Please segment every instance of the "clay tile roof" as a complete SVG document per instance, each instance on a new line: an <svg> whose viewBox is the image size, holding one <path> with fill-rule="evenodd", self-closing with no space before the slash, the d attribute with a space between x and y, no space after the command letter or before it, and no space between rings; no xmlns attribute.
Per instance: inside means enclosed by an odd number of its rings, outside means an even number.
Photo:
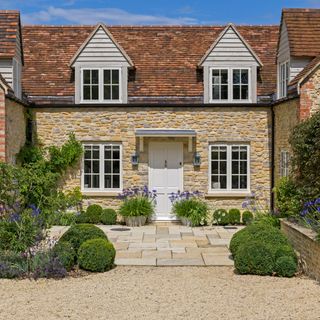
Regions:
<svg viewBox="0 0 320 320"><path fill-rule="evenodd" d="M12 58L16 56L17 52L17 35L21 32L20 19L20 15L19 11L13 10L0 10L0 58ZM20 47L21 51L22 53L22 47Z"/></svg>
<svg viewBox="0 0 320 320"><path fill-rule="evenodd" d="M282 14L282 19L286 24L288 30L289 44L290 48L290 52L292 56L303 56L314 57L320 55L320 9L283 9Z"/></svg>
<svg viewBox="0 0 320 320"><path fill-rule="evenodd" d="M289 86L294 86L298 85L298 83L307 77L308 77L308 75L312 73L312 72L320 63L320 55L319 55L308 63L303 70L298 73L294 79L290 81Z"/></svg>
<svg viewBox="0 0 320 320"><path fill-rule="evenodd" d="M129 102L141 100L153 97L158 100L170 97L197 99L202 102L203 88L202 74L197 68L197 64L224 28L223 26L114 26L107 28L135 64L135 70L129 77L128 88ZM25 63L23 74L23 91L30 96L74 96L74 76L69 65L70 60L90 34L94 30L94 26L24 26L23 32ZM258 85L258 95L268 95L274 93L276 86L276 68L275 61L278 32L278 26L238 26L237 30L252 48L264 64L260 71Z"/></svg>

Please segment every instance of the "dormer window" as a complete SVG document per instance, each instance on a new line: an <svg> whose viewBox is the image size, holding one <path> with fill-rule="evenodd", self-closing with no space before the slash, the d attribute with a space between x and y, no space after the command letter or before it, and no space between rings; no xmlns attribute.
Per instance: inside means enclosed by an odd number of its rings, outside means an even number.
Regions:
<svg viewBox="0 0 320 320"><path fill-rule="evenodd" d="M211 68L211 93L210 102L251 102L250 95L250 69L248 68Z"/></svg>
<svg viewBox="0 0 320 320"><path fill-rule="evenodd" d="M98 102L102 103L115 102L121 102L121 91L120 93L121 85L120 87L121 69L119 68L96 68L92 69L88 68L84 68L80 71L82 71L82 86L81 84L82 89L81 102Z"/></svg>
<svg viewBox="0 0 320 320"><path fill-rule="evenodd" d="M108 30L104 24L98 24L91 34L74 55L70 62L70 66L75 69L75 103L85 103L96 104L101 103L105 104L112 103L127 103L128 99L128 92L127 88L128 82L128 68L134 68L134 64L130 58Z"/></svg>

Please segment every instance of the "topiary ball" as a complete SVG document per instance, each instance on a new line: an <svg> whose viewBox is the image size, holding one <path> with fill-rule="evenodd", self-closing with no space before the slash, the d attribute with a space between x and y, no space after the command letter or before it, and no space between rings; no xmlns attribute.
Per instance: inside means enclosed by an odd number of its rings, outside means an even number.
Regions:
<svg viewBox="0 0 320 320"><path fill-rule="evenodd" d="M111 243L104 239L92 239L84 242L81 246L79 250L78 259L79 265L82 269L94 272L103 272L107 270L111 269L114 263L115 255L115 249Z"/></svg>
<svg viewBox="0 0 320 320"><path fill-rule="evenodd" d="M105 225L112 225L116 224L117 220L117 214L115 210L110 208L111 209L104 209L101 214L100 217L100 222Z"/></svg>
<svg viewBox="0 0 320 320"><path fill-rule="evenodd" d="M83 211L78 215L76 217L76 223L80 224L89 223L88 220L87 216L85 211Z"/></svg>
<svg viewBox="0 0 320 320"><path fill-rule="evenodd" d="M268 275L272 275L274 268L274 261L272 253L269 249L263 242L259 241L250 242L241 244L237 251L235 258L235 267L237 271L241 274Z"/></svg>
<svg viewBox="0 0 320 320"><path fill-rule="evenodd" d="M234 257L235 257L238 249L241 244L244 243L251 241L251 236L247 229L248 228L245 228L241 230L236 232L233 236L230 242L229 249L233 256Z"/></svg>
<svg viewBox="0 0 320 320"><path fill-rule="evenodd" d="M282 256L276 260L275 266L275 270L274 270L278 276L283 277L293 277L297 270L297 264L291 256Z"/></svg>
<svg viewBox="0 0 320 320"><path fill-rule="evenodd" d="M242 214L242 223L246 225L249 225L253 220L253 213L249 211L244 211Z"/></svg>
<svg viewBox="0 0 320 320"><path fill-rule="evenodd" d="M57 257L66 270L69 271L72 269L75 264L76 257L76 253L71 243L69 242L63 241L59 241L53 248L52 252L53 252L54 257Z"/></svg>
<svg viewBox="0 0 320 320"><path fill-rule="evenodd" d="M100 217L103 210L101 206L96 204L94 204L87 207L86 213L87 223L98 224L100 223Z"/></svg>
<svg viewBox="0 0 320 320"><path fill-rule="evenodd" d="M220 225L225 225L229 224L229 217L228 212L224 209L218 209L214 211L213 216L213 224Z"/></svg>
<svg viewBox="0 0 320 320"><path fill-rule="evenodd" d="M80 224L72 226L60 239L59 242L61 242L66 241L71 243L73 247L76 252L77 253L80 246L86 241L91 239L100 238L107 240L109 240L108 239L106 235L102 230L95 226L90 224Z"/></svg>
<svg viewBox="0 0 320 320"><path fill-rule="evenodd" d="M229 217L229 223L233 225L235 225L240 224L241 216L240 210L238 209L230 209L228 213Z"/></svg>

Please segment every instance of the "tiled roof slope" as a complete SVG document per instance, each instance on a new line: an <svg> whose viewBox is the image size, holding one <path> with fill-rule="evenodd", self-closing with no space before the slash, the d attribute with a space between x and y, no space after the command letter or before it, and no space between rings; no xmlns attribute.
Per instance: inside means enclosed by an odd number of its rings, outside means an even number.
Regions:
<svg viewBox="0 0 320 320"><path fill-rule="evenodd" d="M289 44L290 48L290 52L292 56L303 56L314 57L320 54L320 9L283 9L282 14L282 21L285 21L288 30Z"/></svg>
<svg viewBox="0 0 320 320"><path fill-rule="evenodd" d="M306 77L320 62L320 56L317 56L317 57L310 61L310 63L308 63L302 71L298 73L294 79L289 83L289 86L296 86L300 80Z"/></svg>
<svg viewBox="0 0 320 320"><path fill-rule="evenodd" d="M13 58L16 54L16 48L17 50L16 43L17 35L19 31L20 27L20 16L19 11L11 10L0 10L0 58Z"/></svg>
<svg viewBox="0 0 320 320"><path fill-rule="evenodd" d="M128 87L129 102L135 98L142 101L148 97L182 97L196 98L198 103L202 101L203 91L202 75L197 72L197 65L201 58L219 35L225 27L219 26L135 26L131 27L121 26L115 26L108 28L116 40L131 58L136 68L129 80ZM74 77L68 62L95 27L91 26L24 26L23 32L25 63L23 75L23 91L30 96L74 96ZM276 87L276 71L275 60L278 32L278 26L240 26L236 28L261 59L264 66L259 76L258 89L258 95L267 95L273 93Z"/></svg>

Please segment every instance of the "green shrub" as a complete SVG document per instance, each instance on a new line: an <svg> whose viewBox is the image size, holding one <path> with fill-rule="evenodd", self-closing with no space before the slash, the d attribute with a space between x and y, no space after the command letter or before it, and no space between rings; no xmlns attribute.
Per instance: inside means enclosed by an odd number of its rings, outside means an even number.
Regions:
<svg viewBox="0 0 320 320"><path fill-rule="evenodd" d="M63 241L59 241L54 247L52 251L53 255L58 258L67 271L70 271L73 267L75 265L76 255L75 251L70 242Z"/></svg>
<svg viewBox="0 0 320 320"><path fill-rule="evenodd" d="M114 262L115 254L115 249L111 243L104 239L92 239L84 242L81 246L79 250L78 259L79 265L82 269L94 272L103 272L112 268Z"/></svg>
<svg viewBox="0 0 320 320"><path fill-rule="evenodd" d="M103 210L101 206L96 204L92 204L94 205L89 205L86 211L86 215L85 213L87 219L86 223L99 224L100 222L100 218Z"/></svg>
<svg viewBox="0 0 320 320"><path fill-rule="evenodd" d="M119 211L120 215L124 217L126 217L147 216L148 217L154 214L154 205L152 201L152 200L147 197L143 196L136 196L134 197L125 199L121 205Z"/></svg>
<svg viewBox="0 0 320 320"><path fill-rule="evenodd" d="M290 256L281 256L283 257L279 257L276 261L274 270L278 276L283 277L293 277L297 270L297 262Z"/></svg>
<svg viewBox="0 0 320 320"><path fill-rule="evenodd" d="M229 223L233 225L237 225L240 224L241 216L240 210L238 209L230 209L228 213L229 217Z"/></svg>
<svg viewBox="0 0 320 320"><path fill-rule="evenodd" d="M63 212L59 213L56 213L49 216L49 220L48 221L49 225L64 226L70 226L76 223L77 216L76 215L74 212Z"/></svg>
<svg viewBox="0 0 320 320"><path fill-rule="evenodd" d="M84 224L88 223L88 221L87 216L85 211L81 211L76 217L76 223L80 224Z"/></svg>
<svg viewBox="0 0 320 320"><path fill-rule="evenodd" d="M280 221L279 217L276 216L271 214L264 214L257 213L253 221L253 223L261 223L275 227L279 229L280 229Z"/></svg>
<svg viewBox="0 0 320 320"><path fill-rule="evenodd" d="M284 245L282 244L278 246L275 246L273 250L275 259L276 260L281 257L286 256L288 256L291 257L297 264L298 260L297 256L292 246L290 245Z"/></svg>
<svg viewBox="0 0 320 320"><path fill-rule="evenodd" d="M207 222L208 210L208 206L205 202L198 198L192 197L188 199L182 199L174 202L173 204L172 211L177 217L181 217L186 218L191 221L191 225L194 226L205 225Z"/></svg>
<svg viewBox="0 0 320 320"><path fill-rule="evenodd" d="M242 214L242 223L246 225L248 225L252 222L254 217L253 216L252 212L247 210L248 211L244 211Z"/></svg>
<svg viewBox="0 0 320 320"><path fill-rule="evenodd" d="M269 249L263 242L259 241L254 241L241 244L238 249L237 253L235 257L235 267L237 271L241 274L272 275L274 268L274 261L272 253Z"/></svg>
<svg viewBox="0 0 320 320"><path fill-rule="evenodd" d="M213 224L220 225L228 225L229 223L229 217L228 212L224 209L218 209L214 211L213 216Z"/></svg>
<svg viewBox="0 0 320 320"><path fill-rule="evenodd" d="M0 278L6 278L10 279L15 278L22 277L26 275L28 271L28 265L27 260L21 253L17 253L12 251L0 251Z"/></svg>
<svg viewBox="0 0 320 320"><path fill-rule="evenodd" d="M111 209L104 209L101 214L100 218L100 222L105 225L112 225L116 224L117 220L117 214L115 210L110 208Z"/></svg>
<svg viewBox="0 0 320 320"><path fill-rule="evenodd" d="M100 238L107 240L108 240L107 237L103 231L97 227L93 225L89 224L80 224L72 226L71 226L69 230L60 238L59 242L63 242L65 241L70 242L77 254L78 251L80 246L87 240L93 239Z"/></svg>
<svg viewBox="0 0 320 320"><path fill-rule="evenodd" d="M234 258L236 255L236 253L239 247L242 243L246 243L250 241L251 241L251 237L250 232L248 232L247 228L245 228L241 230L236 232L233 236L230 242L229 248Z"/></svg>

